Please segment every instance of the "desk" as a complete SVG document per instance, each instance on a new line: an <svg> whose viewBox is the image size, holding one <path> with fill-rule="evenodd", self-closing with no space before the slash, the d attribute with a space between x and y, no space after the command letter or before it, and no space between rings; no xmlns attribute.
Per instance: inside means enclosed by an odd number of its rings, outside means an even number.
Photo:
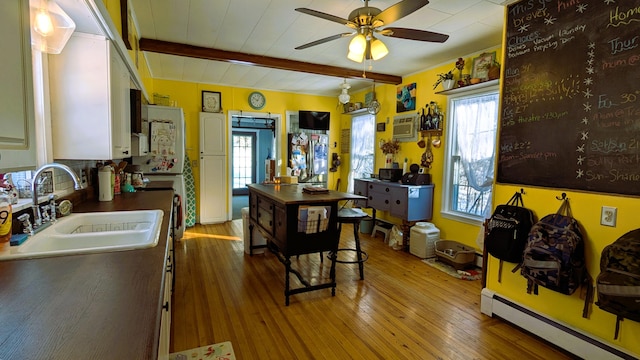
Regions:
<svg viewBox="0 0 640 360"><path fill-rule="evenodd" d="M407 250L408 244L408 238L410 227L414 225L416 221L427 221L432 219L433 196L434 185L407 185L395 182L389 182L372 179L354 179L354 194L365 196L366 200L359 200L355 201L356 206L372 208L373 212L374 226L375 224L376 210L383 211L388 211L390 215L400 218L403 222L403 249Z"/></svg>
<svg viewBox="0 0 640 360"><path fill-rule="evenodd" d="M335 296L335 256L339 241L337 227L338 201L364 199L364 197L352 194L333 191L321 194L308 194L301 192L305 185L297 184L283 184L275 185L249 184L249 188L250 250L261 246L253 246L252 231L255 225L267 240L267 247L278 256L279 260L285 265L285 304L289 306L289 296L294 294L328 288L332 288L332 296ZM291 267L291 256L319 252L331 252L331 259L330 282L312 285L302 277L301 273ZM308 228L305 220L299 220L300 212L310 206L317 207L325 207L328 216L326 223L319 227L316 222ZM291 272L303 283L304 287L291 289L289 278Z"/></svg>

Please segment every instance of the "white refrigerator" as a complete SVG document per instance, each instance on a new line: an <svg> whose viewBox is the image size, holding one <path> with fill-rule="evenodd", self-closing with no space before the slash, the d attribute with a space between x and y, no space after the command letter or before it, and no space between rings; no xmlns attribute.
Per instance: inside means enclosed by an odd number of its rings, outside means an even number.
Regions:
<svg viewBox="0 0 640 360"><path fill-rule="evenodd" d="M157 181L172 181L174 190L178 198L174 201L178 207L174 221L174 229L176 240L181 239L184 233L187 202L184 174L185 146L185 122L182 108L151 105L146 105L143 114L147 115L144 123L148 122L148 128L149 153L145 156L132 156L132 163L139 166L144 175L150 182Z"/></svg>
<svg viewBox="0 0 640 360"><path fill-rule="evenodd" d="M227 184L227 170L226 141L227 135L225 123L225 115L222 113L211 113L201 112L199 118L200 122L199 137L199 165L200 169L199 208L199 222L202 224L220 223L229 220Z"/></svg>

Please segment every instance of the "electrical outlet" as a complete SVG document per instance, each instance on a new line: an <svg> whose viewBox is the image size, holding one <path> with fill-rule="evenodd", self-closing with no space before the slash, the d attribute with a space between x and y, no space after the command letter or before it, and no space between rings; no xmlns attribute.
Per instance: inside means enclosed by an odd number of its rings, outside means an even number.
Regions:
<svg viewBox="0 0 640 360"><path fill-rule="evenodd" d="M192 160L191 163L191 167L193 168L198 167L198 161L196 160Z"/></svg>
<svg viewBox="0 0 640 360"><path fill-rule="evenodd" d="M613 207L606 206L602 206L601 215L601 225L614 227L616 226L617 212L617 208Z"/></svg>

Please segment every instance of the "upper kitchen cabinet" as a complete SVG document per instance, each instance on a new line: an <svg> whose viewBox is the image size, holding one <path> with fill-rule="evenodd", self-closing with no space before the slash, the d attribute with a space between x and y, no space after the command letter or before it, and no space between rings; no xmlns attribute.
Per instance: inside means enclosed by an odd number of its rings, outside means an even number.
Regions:
<svg viewBox="0 0 640 360"><path fill-rule="evenodd" d="M60 55L49 55L49 69L53 148L53 159L83 159L87 160L110 159L122 159L130 156L131 144L130 109L130 80L129 71L121 57L110 40L103 36L75 32Z"/></svg>
<svg viewBox="0 0 640 360"><path fill-rule="evenodd" d="M31 51L30 42L29 17L29 0L24 0L0 2L0 42L2 46L0 53L0 130L0 173L11 171L34 169L36 165L35 127L34 112Z"/></svg>

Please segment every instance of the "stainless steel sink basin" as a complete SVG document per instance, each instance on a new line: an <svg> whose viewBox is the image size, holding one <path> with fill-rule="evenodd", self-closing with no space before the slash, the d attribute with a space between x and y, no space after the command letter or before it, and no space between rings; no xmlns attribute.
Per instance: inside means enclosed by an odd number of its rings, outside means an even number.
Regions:
<svg viewBox="0 0 640 360"><path fill-rule="evenodd" d="M155 247L158 243L163 215L162 210L142 210L134 211L98 212L92 213L76 213L60 219L45 229L32 236L19 246L13 246L7 251L0 253L0 260L8 260L20 258L32 258L129 250Z"/></svg>

